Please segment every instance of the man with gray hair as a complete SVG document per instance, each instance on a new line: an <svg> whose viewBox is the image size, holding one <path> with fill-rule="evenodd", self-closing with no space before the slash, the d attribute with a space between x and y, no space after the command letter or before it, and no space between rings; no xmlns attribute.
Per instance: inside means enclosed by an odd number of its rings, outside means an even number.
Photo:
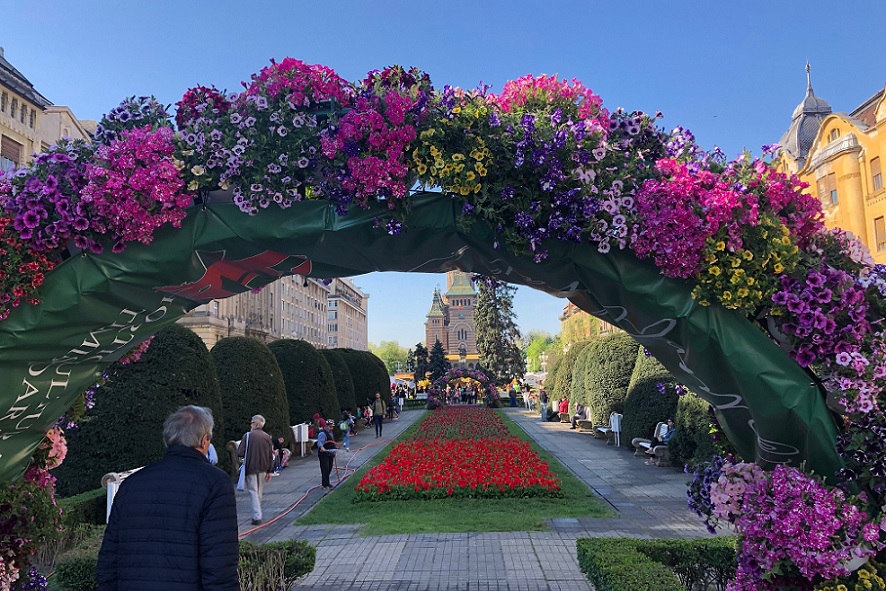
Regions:
<svg viewBox="0 0 886 591"><path fill-rule="evenodd" d="M244 458L245 470L245 487L250 496L252 513L252 525L258 525L262 523L262 511L261 504L264 482L269 481L273 475L274 459L273 441L269 434L262 430L266 421L262 415L254 415L251 420L251 429L241 440L238 450L238 456Z"/></svg>
<svg viewBox="0 0 886 591"><path fill-rule="evenodd" d="M125 479L114 499L97 564L97 587L99 591L124 590L141 591L166 590L240 591L237 570L239 552L235 494L231 480L224 472L211 465L206 457L214 424L210 409L198 406L183 406L168 417L162 428L167 453L161 460L145 467Z"/></svg>

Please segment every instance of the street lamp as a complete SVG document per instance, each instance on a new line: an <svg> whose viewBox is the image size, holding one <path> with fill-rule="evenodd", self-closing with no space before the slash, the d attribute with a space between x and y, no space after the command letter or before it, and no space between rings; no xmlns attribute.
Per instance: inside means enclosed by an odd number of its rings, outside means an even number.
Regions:
<svg viewBox="0 0 886 591"><path fill-rule="evenodd" d="M466 345L463 343L461 343L458 348L459 355L462 368L466 367L466 355L467 357Z"/></svg>
<svg viewBox="0 0 886 591"><path fill-rule="evenodd" d="M546 353L541 353L539 357L541 363L542 371L546 373L546 368L548 356Z"/></svg>

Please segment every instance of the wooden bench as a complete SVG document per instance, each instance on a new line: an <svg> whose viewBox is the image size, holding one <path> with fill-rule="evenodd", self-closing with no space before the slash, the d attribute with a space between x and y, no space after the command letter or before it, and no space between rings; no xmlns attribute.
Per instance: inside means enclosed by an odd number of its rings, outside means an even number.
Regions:
<svg viewBox="0 0 886 591"><path fill-rule="evenodd" d="M559 413L559 419L560 423L564 423L571 424L571 415L568 413Z"/></svg>
<svg viewBox="0 0 886 591"><path fill-rule="evenodd" d="M632 439L632 445L635 449L634 456L649 459L651 458L656 466L663 467L671 465L669 457L668 445L660 445L652 446L652 439L638 438ZM667 432L667 422L658 422L653 432L654 437L662 438ZM652 454L647 453L651 448Z"/></svg>
<svg viewBox="0 0 886 591"><path fill-rule="evenodd" d="M614 412L610 414L608 425L596 425L593 427L595 438L606 439L608 445L614 445L619 448L620 446L621 423L623 416L620 414Z"/></svg>

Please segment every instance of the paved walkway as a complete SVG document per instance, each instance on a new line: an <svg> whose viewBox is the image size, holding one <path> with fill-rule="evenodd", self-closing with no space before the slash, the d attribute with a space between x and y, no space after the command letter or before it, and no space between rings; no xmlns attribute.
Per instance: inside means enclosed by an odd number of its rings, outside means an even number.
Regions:
<svg viewBox="0 0 886 591"><path fill-rule="evenodd" d="M324 496L320 484L319 464L315 456L291 459L289 468L266 484L263 506L266 525L252 527L248 495L238 492L238 509L241 537L258 542L303 538L317 547L317 566L293 590L330 591L401 591L452 590L584 591L593 589L578 568L575 547L577 537L705 537L705 529L686 507L685 495L687 476L678 469L648 466L625 446L616 448L561 423L540 422L536 415L509 408L504 410L543 448L553 455L614 508L616 518L548 519L550 531L514 533L428 534L361 537L361 525L298 526L293 523ZM398 420L385 422L383 439L375 439L373 429L367 429L351 439L351 453L339 453L337 466L358 469L413 423L421 413L407 410Z"/></svg>

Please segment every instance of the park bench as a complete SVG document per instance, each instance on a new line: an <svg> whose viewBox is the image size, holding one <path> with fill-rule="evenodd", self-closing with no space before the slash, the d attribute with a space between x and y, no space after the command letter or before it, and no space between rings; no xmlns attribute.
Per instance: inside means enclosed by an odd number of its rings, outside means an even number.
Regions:
<svg viewBox="0 0 886 591"><path fill-rule="evenodd" d="M670 466L669 452L667 444L652 446L652 440L638 437L632 440L632 446L635 448L634 457L652 458L655 465L661 467ZM653 432L653 436L660 438L664 436L667 432L667 422L658 422ZM647 453L651 449L652 455Z"/></svg>
<svg viewBox="0 0 886 591"><path fill-rule="evenodd" d="M113 472L105 474L101 479L101 483L102 487L106 488L106 522L108 521L111 511L114 499L119 488L124 480L143 468L139 467L128 471L120 472Z"/></svg>
<svg viewBox="0 0 886 591"><path fill-rule="evenodd" d="M564 423L571 424L571 417L570 413L566 412L568 413L559 413L559 419L560 423Z"/></svg>
<svg viewBox="0 0 886 591"><path fill-rule="evenodd" d="M620 446L621 423L623 415L614 412L610 414L608 425L594 425L593 429L595 438L606 439L608 445Z"/></svg>

